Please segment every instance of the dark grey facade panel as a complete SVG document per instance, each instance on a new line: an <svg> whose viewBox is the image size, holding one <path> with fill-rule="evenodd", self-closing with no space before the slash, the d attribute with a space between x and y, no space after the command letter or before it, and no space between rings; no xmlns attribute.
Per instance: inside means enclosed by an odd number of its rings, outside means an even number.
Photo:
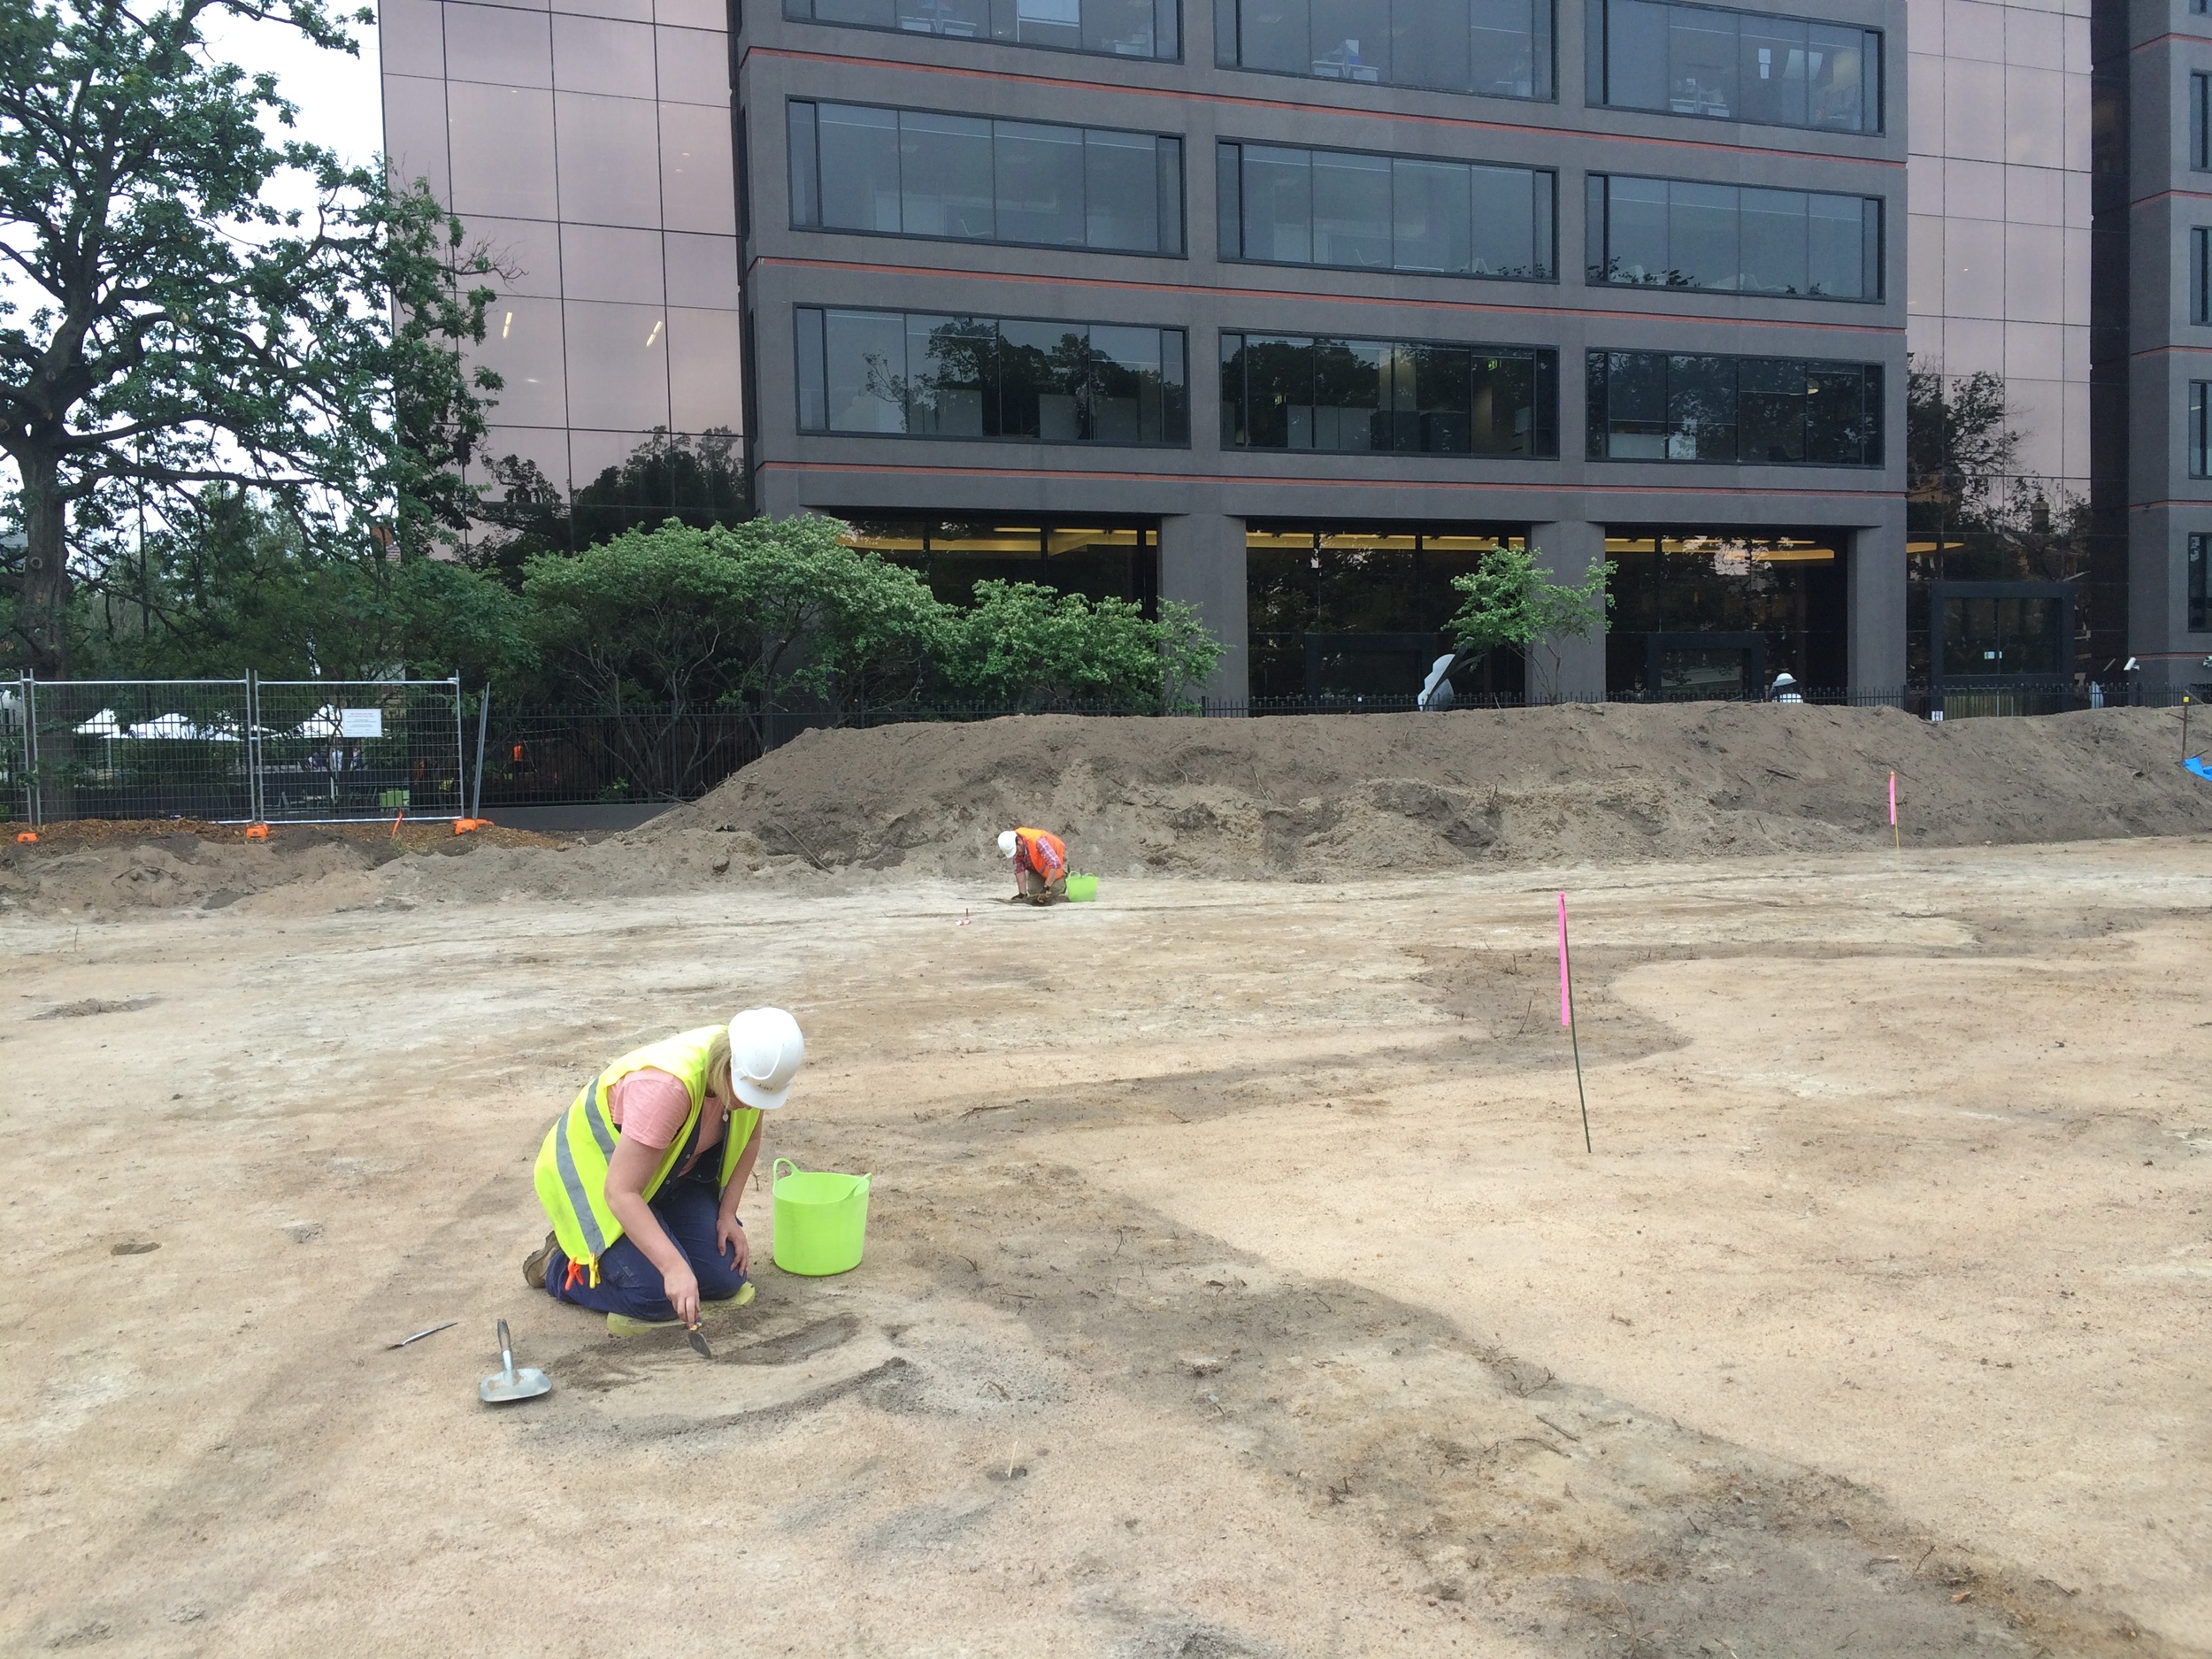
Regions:
<svg viewBox="0 0 2212 1659"><path fill-rule="evenodd" d="M2104 160L2125 189L2103 205L2101 231L2123 237L2111 262L2124 277L2124 287L2104 296L2101 333L2115 337L2102 361L2118 394L2103 407L2102 448L2116 452L2124 476L2126 569L2107 584L2124 590L2125 634L2115 630L2109 653L2136 657L2141 681L2167 694L2211 683L2212 627L2203 598L2205 537L2212 534L2212 326L2208 326L2207 231L2212 231L2212 18L2186 7L2138 5L2126 10L2126 39L2111 39L2104 62L2111 104L2122 119Z"/></svg>
<svg viewBox="0 0 2212 1659"><path fill-rule="evenodd" d="M1806 131L1584 104L1580 74L1555 81L1553 98L1494 96L1350 76L1224 66L1213 5L1184 9L1180 63L1086 57L951 35L825 26L756 4L739 42L752 208L745 248L749 439L760 506L779 512L813 507L897 515L1161 522L1162 592L1194 595L1241 646L1243 520L1527 525L1571 563L1611 524L1816 527L1848 541L1853 678L1870 687L1902 680L1902 445L1887 442L1876 465L1763 464L1587 457L1586 354L1641 351L1787 362L1847 361L1874 365L1883 434L1903 430L1902 237L1878 238L1878 299L1847 302L1787 295L1586 284L1583 200L1589 173L1662 178L1736 189L1878 200L1901 216L1903 134ZM1163 134L1181 140L1183 256L841 231L795 222L825 215L791 192L794 102L951 112L981 121ZM981 381L960 381L962 438L913 428L894 434L803 429L800 313L841 311L949 319L1177 331L1186 347L1187 438L1179 444L1068 438L1069 404L1054 415L1058 442L1007 430L1002 366L998 433L979 434ZM1326 228L1358 256L1315 263L1252 261L1246 243L1244 156L1223 166L1223 145L1363 157L1368 196ZM1416 192L1396 190L1401 160L1409 186L1483 167L1557 179L1550 276L1501 280L1459 270L1452 211L1423 230ZM1471 380L1462 416L1455 352L1477 349L1548 370L1540 400L1526 403L1525 448L1499 451L1517 422L1521 384L1484 358L1483 446ZM1223 371L1254 340L1314 342L1280 353L1266 393L1282 417L1255 443L1248 375ZM1832 8L1839 21L1901 40L1902 0L1848 0ZM1552 19L1558 62L1582 63L1585 9L1569 0ZM1601 650L1579 671L1605 685Z"/></svg>

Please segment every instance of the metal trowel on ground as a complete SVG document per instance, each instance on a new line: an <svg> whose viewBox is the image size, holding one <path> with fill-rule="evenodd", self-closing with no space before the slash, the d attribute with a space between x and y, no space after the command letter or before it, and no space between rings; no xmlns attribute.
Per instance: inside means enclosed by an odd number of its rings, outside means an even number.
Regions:
<svg viewBox="0 0 2212 1659"><path fill-rule="evenodd" d="M541 1369L515 1367L507 1321L503 1318L496 1323L504 1370L483 1379L480 1386L480 1399L486 1403L508 1403L542 1395L550 1391L550 1380Z"/></svg>

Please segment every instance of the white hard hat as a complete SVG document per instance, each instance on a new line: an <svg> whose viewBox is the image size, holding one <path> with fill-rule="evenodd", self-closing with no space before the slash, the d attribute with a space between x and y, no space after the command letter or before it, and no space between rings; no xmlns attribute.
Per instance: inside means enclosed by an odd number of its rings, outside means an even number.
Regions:
<svg viewBox="0 0 2212 1659"><path fill-rule="evenodd" d="M767 1111L782 1106L804 1056L803 1039L795 1017L782 1009L765 1007L742 1010L729 1022L732 1084L740 1102L746 1107Z"/></svg>
<svg viewBox="0 0 2212 1659"><path fill-rule="evenodd" d="M1018 846L1018 837L1014 831L1009 830L1001 833L997 839L997 846L1002 856L1010 858L1016 856Z"/></svg>
<svg viewBox="0 0 2212 1659"><path fill-rule="evenodd" d="M1787 672L1784 672L1777 676L1773 683L1776 687L1793 686L1797 683L1793 676Z"/></svg>

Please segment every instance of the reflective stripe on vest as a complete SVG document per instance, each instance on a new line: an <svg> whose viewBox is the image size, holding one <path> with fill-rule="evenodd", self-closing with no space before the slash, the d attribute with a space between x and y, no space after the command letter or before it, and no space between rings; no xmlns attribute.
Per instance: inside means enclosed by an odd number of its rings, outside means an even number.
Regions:
<svg viewBox="0 0 2212 1659"><path fill-rule="evenodd" d="M565 1256L588 1268L592 1284L598 1283L598 1261L624 1232L605 1199L606 1175L620 1133L611 1117L611 1091L622 1078L646 1068L662 1071L682 1081L691 1100L684 1125L660 1158L641 1194L649 1202L672 1171L697 1125L706 1095L708 1053L723 1027L711 1026L681 1033L630 1052L588 1081L548 1132L534 1169L534 1187ZM757 1111L734 1110L724 1138L720 1180L726 1186L757 1125Z"/></svg>

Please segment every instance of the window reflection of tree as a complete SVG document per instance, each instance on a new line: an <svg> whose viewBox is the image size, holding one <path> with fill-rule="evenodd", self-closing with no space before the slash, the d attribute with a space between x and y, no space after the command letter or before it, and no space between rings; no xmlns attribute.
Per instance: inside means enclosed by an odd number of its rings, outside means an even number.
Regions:
<svg viewBox="0 0 2212 1659"><path fill-rule="evenodd" d="M1668 371L1669 426L1669 458L1732 462L1736 457L1736 388L1733 362L1724 356L1675 356L1670 358Z"/></svg>

